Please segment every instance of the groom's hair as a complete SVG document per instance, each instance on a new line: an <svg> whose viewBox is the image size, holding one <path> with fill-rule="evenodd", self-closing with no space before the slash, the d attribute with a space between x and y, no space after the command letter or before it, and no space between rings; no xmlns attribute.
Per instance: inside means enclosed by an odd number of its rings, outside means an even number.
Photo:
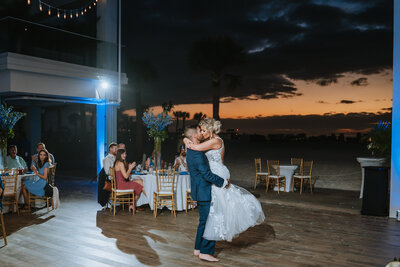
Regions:
<svg viewBox="0 0 400 267"><path fill-rule="evenodd" d="M190 139L192 139L193 135L193 134L197 133L197 127L199 126L195 125L191 125L191 126L186 127L184 132L184 136Z"/></svg>

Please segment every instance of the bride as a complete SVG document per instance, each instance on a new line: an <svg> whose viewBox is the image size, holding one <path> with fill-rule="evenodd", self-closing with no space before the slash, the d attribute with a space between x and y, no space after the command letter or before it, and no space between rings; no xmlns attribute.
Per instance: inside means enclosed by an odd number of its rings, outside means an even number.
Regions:
<svg viewBox="0 0 400 267"><path fill-rule="evenodd" d="M228 189L218 187L212 184L211 199L212 197L209 215L207 219L206 226L203 237L208 240L225 240L230 241L249 228L262 223L265 219L260 202L249 192L241 187L232 184ZM225 149L223 141L217 134L220 132L221 125L220 121L215 120L211 118L206 118L199 123L204 142L197 145L193 144L188 138L184 139L185 145L190 149L200 151L208 151L205 153L209 162L211 172L226 180L230 178L230 173L227 167L223 164Z"/></svg>

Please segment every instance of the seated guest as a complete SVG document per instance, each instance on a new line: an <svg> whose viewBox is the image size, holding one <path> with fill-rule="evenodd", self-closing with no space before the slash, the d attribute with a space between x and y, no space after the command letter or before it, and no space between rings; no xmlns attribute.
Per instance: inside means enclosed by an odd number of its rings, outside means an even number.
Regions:
<svg viewBox="0 0 400 267"><path fill-rule="evenodd" d="M118 147L119 146L115 143L113 142L109 144L108 149L108 154L103 160L103 166L104 170L107 175L110 175L109 171L111 166L112 167L113 167L115 162L115 157L117 153Z"/></svg>
<svg viewBox="0 0 400 267"><path fill-rule="evenodd" d="M44 196L45 193L44 188L47 183L48 179L50 163L50 157L48 151L43 149L39 151L38 159L36 164L32 166L32 170L36 174L33 178L22 181L22 185L21 190L25 200L25 204L24 209L28 209L28 192L34 195L39 196Z"/></svg>
<svg viewBox="0 0 400 267"><path fill-rule="evenodd" d="M147 158L146 163L146 169L149 170L151 166L153 169L155 165L155 153L153 150L152 156Z"/></svg>
<svg viewBox="0 0 400 267"><path fill-rule="evenodd" d="M21 157L17 155L17 146L15 145L11 145L8 150L9 154L6 159L6 165L8 169L12 169L14 168L19 169L23 169L25 174L25 172L29 170L28 169L27 165L24 159Z"/></svg>
<svg viewBox="0 0 400 267"><path fill-rule="evenodd" d="M46 150L46 148L44 143L38 143L36 148L37 152L37 154L33 155L32 156L32 164L31 169L33 165L37 163L38 157L38 153L42 150ZM55 159L53 155L50 152L49 155L50 164L54 164L55 163Z"/></svg>
<svg viewBox="0 0 400 267"><path fill-rule="evenodd" d="M118 145L118 149L122 149L126 150L126 145L123 143L119 143Z"/></svg>
<svg viewBox="0 0 400 267"><path fill-rule="evenodd" d="M183 146L182 144L180 154L175 160L174 164L174 168L177 170L179 170L179 173L187 173L188 171L188 169L186 161L186 152L184 144Z"/></svg>
<svg viewBox="0 0 400 267"><path fill-rule="evenodd" d="M123 149L118 149L115 161L114 167L115 171L116 187L118 189L124 190L129 189L133 189L135 193L135 201L137 200L143 190L143 179L136 179L132 181L129 180L131 172L136 165L136 162L128 164L126 161L127 152ZM132 205L129 209L133 209Z"/></svg>

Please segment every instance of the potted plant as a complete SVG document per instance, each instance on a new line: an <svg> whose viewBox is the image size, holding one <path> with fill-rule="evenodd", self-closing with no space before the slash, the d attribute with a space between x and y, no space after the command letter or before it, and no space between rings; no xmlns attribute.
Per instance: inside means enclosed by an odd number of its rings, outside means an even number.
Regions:
<svg viewBox="0 0 400 267"><path fill-rule="evenodd" d="M362 140L367 142L367 149L371 152L371 157L358 157L357 160L360 163L362 171L362 180L360 198L364 197L363 196L364 176L364 167L380 167L390 163L391 149L391 123L387 121L378 121L368 134Z"/></svg>
<svg viewBox="0 0 400 267"><path fill-rule="evenodd" d="M17 122L24 116L27 114L19 112L13 111L13 107L8 107L8 109L6 105L0 105L0 168L5 168L5 160L7 153L7 143L8 139L12 139L14 137L14 133L13 128L16 123Z"/></svg>

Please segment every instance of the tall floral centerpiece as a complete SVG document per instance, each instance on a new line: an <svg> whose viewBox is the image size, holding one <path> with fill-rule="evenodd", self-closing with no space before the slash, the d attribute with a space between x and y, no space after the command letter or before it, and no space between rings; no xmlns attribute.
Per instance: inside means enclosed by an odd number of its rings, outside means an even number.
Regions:
<svg viewBox="0 0 400 267"><path fill-rule="evenodd" d="M0 168L5 168L5 160L7 153L7 140L13 138L14 136L13 126L24 116L27 115L24 113L13 111L12 107L8 107L8 109L6 105L0 105L0 153L1 151L0 160Z"/></svg>
<svg viewBox="0 0 400 267"><path fill-rule="evenodd" d="M155 115L152 110L144 113L142 118L144 123L147 127L149 137L154 140L155 165L157 168L161 168L161 149L162 143L168 136L166 129L168 125L172 124L172 117L168 113L168 109L164 109L162 113Z"/></svg>

